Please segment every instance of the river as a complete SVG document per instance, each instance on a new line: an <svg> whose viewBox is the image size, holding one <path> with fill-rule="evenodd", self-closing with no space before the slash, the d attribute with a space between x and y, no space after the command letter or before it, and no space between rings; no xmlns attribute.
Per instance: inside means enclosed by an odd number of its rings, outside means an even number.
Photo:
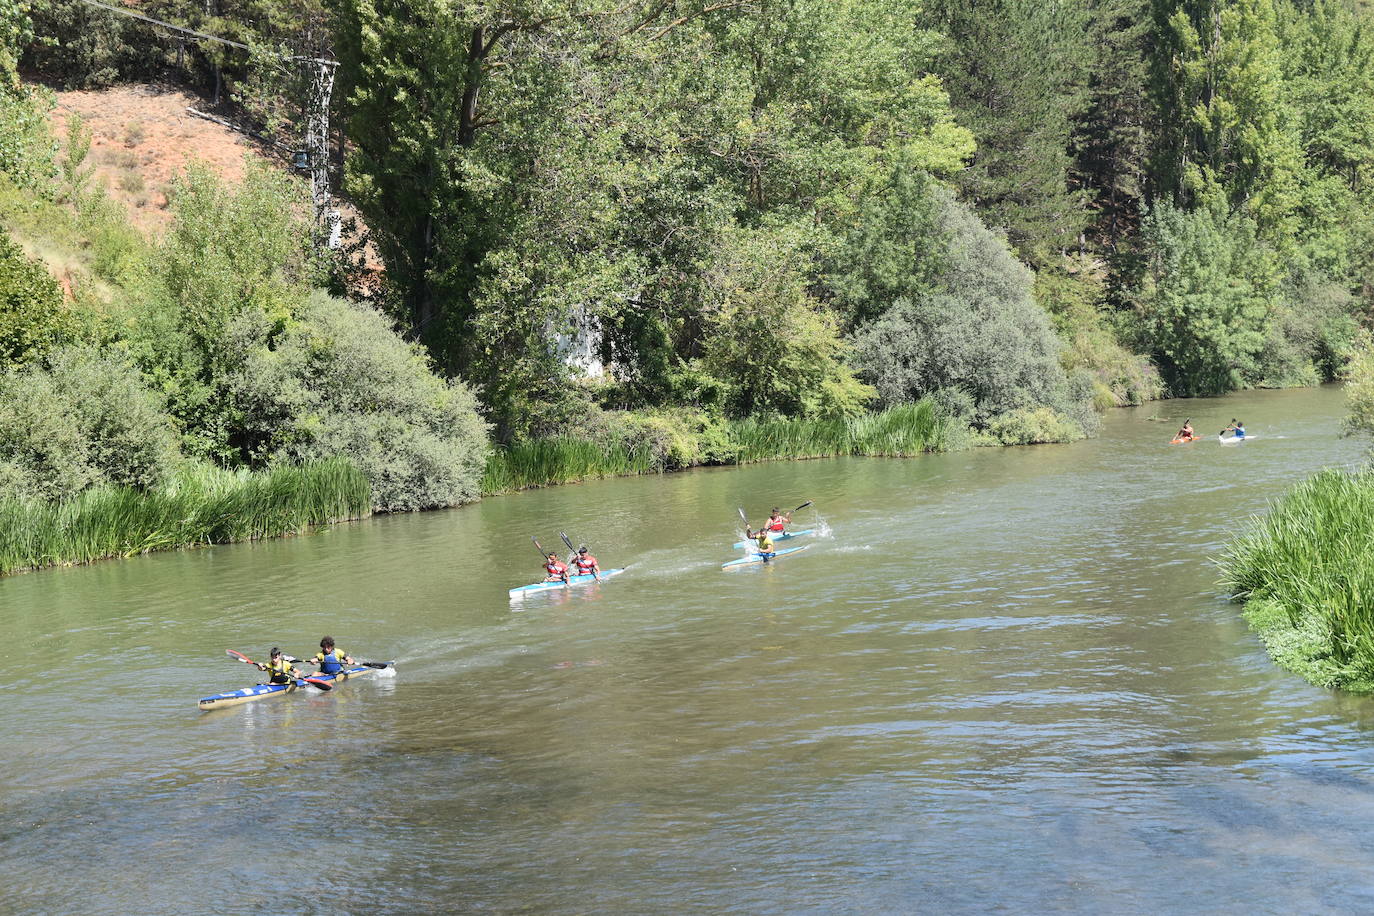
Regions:
<svg viewBox="0 0 1374 916"><path fill-rule="evenodd" d="M1337 437L1342 393L1326 388L1163 403L1111 413L1100 438L1072 445L980 450L908 460L829 459L596 482L494 498L460 510L373 519L294 539L148 556L0 579L0 721L6 774L0 789L0 911L17 913L486 912L589 913L1042 913L1347 913L1374 910L1374 701L1321 691L1274 667L1219 588L1211 559L1247 516L1318 467L1358 463L1364 445ZM399 662L396 672L226 710L199 712L197 698L255 682L256 672L227 658L226 647L260 658L275 644L303 658L326 632L357 657ZM739 503L759 516L809 500L798 521L823 526L811 549L765 567L723 572ZM606 567L633 563L626 575L599 586L510 603L505 590L535 579L540 562L529 536L556 544L559 527L590 542ZM1204 432L1240 415L1254 439L1239 446L1165 444L1186 415Z"/></svg>

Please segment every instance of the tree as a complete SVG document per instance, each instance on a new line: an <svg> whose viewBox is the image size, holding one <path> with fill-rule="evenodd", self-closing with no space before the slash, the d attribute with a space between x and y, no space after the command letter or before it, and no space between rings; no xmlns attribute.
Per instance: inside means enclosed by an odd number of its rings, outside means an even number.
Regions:
<svg viewBox="0 0 1374 916"><path fill-rule="evenodd" d="M1144 286L1139 292L1142 328L1170 388L1175 396L1215 396L1259 380L1262 375L1260 356L1265 346L1270 312L1276 305L1277 267L1272 253L1260 244L1254 222L1245 216L1227 214L1218 202L1189 213L1164 203L1157 206L1145 221L1144 240L1149 259Z"/></svg>
<svg viewBox="0 0 1374 916"><path fill-rule="evenodd" d="M60 343L71 329L71 320L65 305L61 288L41 262L26 257L21 248L7 236L0 235L0 370L16 367L37 357L41 357Z"/></svg>
<svg viewBox="0 0 1374 916"><path fill-rule="evenodd" d="M977 5L958 0L935 0L924 5L923 24L947 35L949 40L936 68L947 86L958 121L972 131L977 147L969 168L958 174L959 188L988 224L1003 230L1019 255L1036 265L1047 263L1057 251L1078 246L1080 232L1086 224L1088 196L1071 185L1069 147L1074 122L1089 101L1085 91L1086 65L1093 59L1086 40L1088 21L1083 3L1048 4L1034 0L999 0Z"/></svg>

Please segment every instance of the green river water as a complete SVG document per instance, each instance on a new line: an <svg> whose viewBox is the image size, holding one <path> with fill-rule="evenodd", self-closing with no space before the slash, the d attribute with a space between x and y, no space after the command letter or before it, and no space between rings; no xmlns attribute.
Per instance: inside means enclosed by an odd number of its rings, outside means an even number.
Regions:
<svg viewBox="0 0 1374 916"><path fill-rule="evenodd" d="M1251 513L1318 467L1358 463L1364 445L1336 437L1342 393L1328 388L1162 403L1109 415L1101 439L1065 446L981 450L909 460L830 459L597 482L495 498L458 510L370 520L295 539L158 555L0 579L0 732L5 736L0 801L0 913L536 913L1353 913L1374 908L1374 701L1321 691L1274 667L1219 588L1211 559ZM225 648L263 657L273 644L305 657L326 632L358 658L399 661L397 672L220 711L199 712L197 698L257 681ZM824 530L811 549L767 567L724 572L739 503L753 514L814 499L797 520ZM604 585L510 603L506 589L538 577L530 534L555 544L560 526L628 573ZM1240 415L1255 439L1238 446L1165 444L1185 415L1207 432Z"/></svg>

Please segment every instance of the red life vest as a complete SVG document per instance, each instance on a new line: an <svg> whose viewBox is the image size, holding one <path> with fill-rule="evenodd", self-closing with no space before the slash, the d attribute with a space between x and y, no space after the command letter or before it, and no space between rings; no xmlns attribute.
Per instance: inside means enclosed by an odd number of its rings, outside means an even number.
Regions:
<svg viewBox="0 0 1374 916"><path fill-rule="evenodd" d="M779 516L775 518L770 518L766 526L766 530L773 532L783 532L785 529L786 521L784 517Z"/></svg>
<svg viewBox="0 0 1374 916"><path fill-rule="evenodd" d="M556 560L547 562L544 567L551 577L561 577L567 573L567 567L562 563Z"/></svg>
<svg viewBox="0 0 1374 916"><path fill-rule="evenodd" d="M573 562L577 569L577 573L583 575L592 573L594 568L597 564L597 559L588 553L586 556L581 555Z"/></svg>

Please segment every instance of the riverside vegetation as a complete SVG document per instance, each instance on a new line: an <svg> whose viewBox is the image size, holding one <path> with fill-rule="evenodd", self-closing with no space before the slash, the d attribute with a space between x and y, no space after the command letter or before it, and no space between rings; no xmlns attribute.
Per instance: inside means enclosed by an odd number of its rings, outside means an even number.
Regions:
<svg viewBox="0 0 1374 916"><path fill-rule="evenodd" d="M1230 545L1221 562L1224 585L1244 604L1244 613L1277 664L1320 686L1374 694L1374 522L1374 467L1351 473L1329 468L1295 487ZM1352 367L1346 394L1350 408L1346 426L1353 433L1374 434L1374 352L1366 343Z"/></svg>
<svg viewBox="0 0 1374 916"><path fill-rule="evenodd" d="M1353 0L1082 0L1056 5L895 0L622 3L609 0L404 4L161 0L156 16L244 42L254 53L164 42L155 28L72 0L0 0L0 486L10 519L70 518L83 494L190 492L180 482L219 470L256 477L346 460L368 483L368 512L458 505L487 493L601 475L827 454L904 455L971 444L1059 442L1094 434L1100 409L1157 398L1334 379L1357 350L1356 328L1374 303L1374 58L1369 8ZM74 88L159 78L199 88L283 148L300 147L308 72L279 65L281 50L340 61L331 114L347 151L334 182L362 215L380 272L356 250L318 254L301 182L260 165L235 189L193 167L170 190L171 225L158 238L143 237L90 177L90 131L76 118L53 137L48 91L19 73ZM346 474L326 473L341 489L298 517L318 519L354 502ZM120 553L164 538L133 528L100 550ZM97 553L24 548L9 555L59 563Z"/></svg>

